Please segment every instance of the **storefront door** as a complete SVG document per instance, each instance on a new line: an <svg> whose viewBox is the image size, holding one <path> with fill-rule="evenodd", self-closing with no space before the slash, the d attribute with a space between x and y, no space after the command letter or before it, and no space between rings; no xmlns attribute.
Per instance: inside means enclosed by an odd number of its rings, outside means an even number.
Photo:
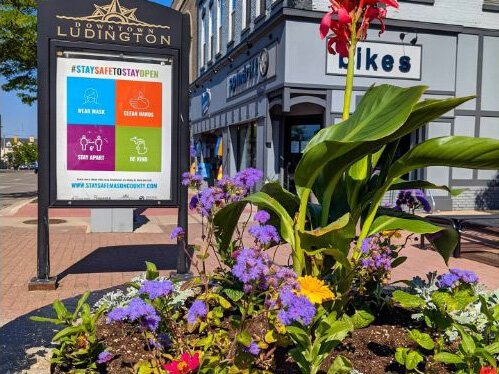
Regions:
<svg viewBox="0 0 499 374"><path fill-rule="evenodd" d="M288 116L285 121L286 124L284 138L284 187L291 191L295 191L294 179L294 175L296 167L301 158L303 151L310 140L322 127L323 121L323 116L320 115L316 116Z"/></svg>

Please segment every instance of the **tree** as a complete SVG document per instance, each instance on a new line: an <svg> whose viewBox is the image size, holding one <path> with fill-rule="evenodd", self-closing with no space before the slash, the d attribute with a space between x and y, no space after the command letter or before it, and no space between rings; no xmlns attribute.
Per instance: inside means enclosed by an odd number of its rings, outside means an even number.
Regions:
<svg viewBox="0 0 499 374"><path fill-rule="evenodd" d="M21 165L34 163L38 158L38 147L36 143L30 143L26 142L14 146L12 154L12 163L15 168L19 167Z"/></svg>
<svg viewBox="0 0 499 374"><path fill-rule="evenodd" d="M37 60L36 50L37 26L37 0L3 0L0 6L0 74L7 79L7 83L2 85L2 89L6 91L14 91L23 103L30 104L36 101L37 89L37 80L36 76Z"/></svg>

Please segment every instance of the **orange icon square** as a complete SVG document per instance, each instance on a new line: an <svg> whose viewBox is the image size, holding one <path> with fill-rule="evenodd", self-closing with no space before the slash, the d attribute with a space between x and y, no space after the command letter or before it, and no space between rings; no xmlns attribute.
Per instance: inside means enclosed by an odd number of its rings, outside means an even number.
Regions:
<svg viewBox="0 0 499 374"><path fill-rule="evenodd" d="M128 126L161 127L162 123L162 83L158 82L126 81L124 80L116 80L116 126Z"/></svg>

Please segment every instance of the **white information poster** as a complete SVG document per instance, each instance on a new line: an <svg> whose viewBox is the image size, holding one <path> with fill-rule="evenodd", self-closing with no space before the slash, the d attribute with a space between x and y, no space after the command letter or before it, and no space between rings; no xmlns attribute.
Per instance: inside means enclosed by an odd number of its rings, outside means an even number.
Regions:
<svg viewBox="0 0 499 374"><path fill-rule="evenodd" d="M88 58L68 58L58 57L57 62L57 111L56 115L57 137L57 200L168 200L172 198L171 174L172 160L172 66L165 62L149 63L103 60Z"/></svg>

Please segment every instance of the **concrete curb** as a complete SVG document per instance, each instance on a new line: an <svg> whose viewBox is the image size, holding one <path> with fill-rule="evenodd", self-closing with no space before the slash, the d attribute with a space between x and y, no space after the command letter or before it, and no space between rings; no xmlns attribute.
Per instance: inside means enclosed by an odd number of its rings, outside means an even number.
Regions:
<svg viewBox="0 0 499 374"><path fill-rule="evenodd" d="M11 216L17 213L21 208L37 199L37 196L33 198L27 199L12 205L12 206L7 207L0 210L0 216Z"/></svg>

